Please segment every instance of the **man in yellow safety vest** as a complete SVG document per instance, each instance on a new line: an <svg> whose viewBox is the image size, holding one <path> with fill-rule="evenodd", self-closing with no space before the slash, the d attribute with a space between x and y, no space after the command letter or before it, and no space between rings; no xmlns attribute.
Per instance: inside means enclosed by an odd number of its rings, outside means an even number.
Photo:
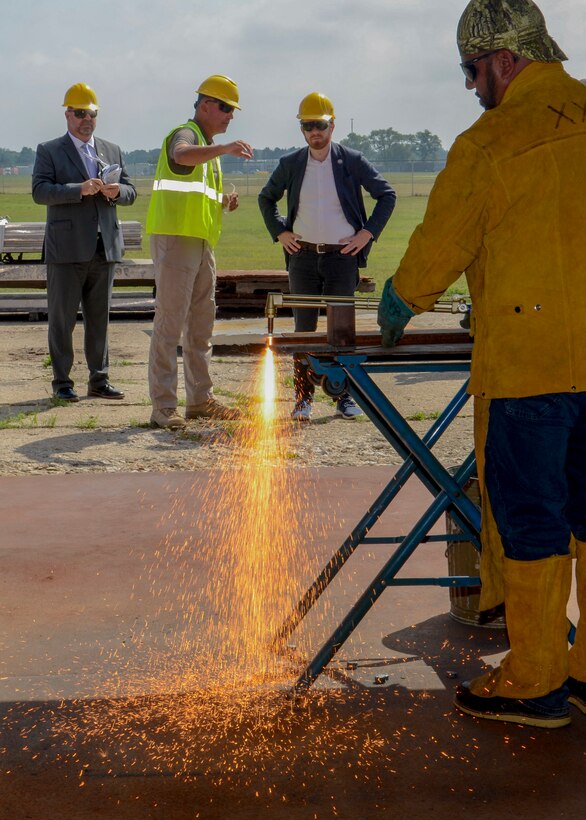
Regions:
<svg viewBox="0 0 586 820"><path fill-rule="evenodd" d="M238 87L229 77L213 74L198 87L194 118L169 132L162 146L147 217L146 230L151 236L151 251L155 272L156 291L155 312L149 359L149 387L152 406L151 425L175 430L185 427L185 420L177 411L177 347L182 336L187 418L235 419L240 411L224 406L215 399L209 371L213 325L215 314L215 262L213 250L221 231L222 209L233 211L238 207L238 193L223 194L220 156L225 155L249 159L253 156L251 145L240 140L225 144L214 144L214 137L227 131L235 108L240 109Z"/></svg>

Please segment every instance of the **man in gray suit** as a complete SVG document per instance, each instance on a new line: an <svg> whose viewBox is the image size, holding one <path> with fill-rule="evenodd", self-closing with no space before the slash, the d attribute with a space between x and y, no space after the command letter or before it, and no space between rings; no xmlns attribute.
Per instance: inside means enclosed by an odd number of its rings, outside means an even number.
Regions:
<svg viewBox="0 0 586 820"><path fill-rule="evenodd" d="M38 145L31 189L35 203L48 205L44 251L47 268L49 347L53 370L53 391L56 398L74 402L79 400L70 375L74 358L72 337L81 301L85 330L84 347L89 373L88 396L121 400L125 395L108 382L108 318L115 264L123 256L123 239L115 205L131 205L136 197L136 191L126 172L119 146L94 137L99 104L94 91L84 83L77 83L66 91L64 103L68 131L63 137Z"/></svg>

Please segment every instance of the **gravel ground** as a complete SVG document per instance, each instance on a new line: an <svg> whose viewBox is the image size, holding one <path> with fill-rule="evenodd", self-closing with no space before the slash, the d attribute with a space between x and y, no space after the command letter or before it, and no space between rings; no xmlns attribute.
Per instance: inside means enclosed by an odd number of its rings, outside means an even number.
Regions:
<svg viewBox="0 0 586 820"><path fill-rule="evenodd" d="M148 397L147 366L151 321L112 321L110 332L111 383L127 392L123 402L84 398L78 403L57 407L51 396L51 375L46 344L47 323L0 322L0 474L163 471L208 469L219 466L234 454L240 440L234 423L192 421L185 432L176 433L149 428L150 408ZM290 466L377 465L402 463L400 459L366 416L352 421L334 417L334 403L317 389L313 423L297 424L288 419L293 400L290 356L280 355L277 361L277 411L282 423ZM412 374L380 377L379 385L421 436L436 413L441 411L461 383L461 377L444 374ZM227 403L250 407L261 391L261 355L219 353L213 357L212 372L217 398ZM436 446L435 451L445 464L459 464L472 447L472 406L470 402ZM85 394L87 373L83 357L83 332L79 325L75 332L76 363L72 374L81 397ZM433 314L416 318L417 326L457 327L457 318L449 314ZM180 380L179 395L183 396L183 386Z"/></svg>

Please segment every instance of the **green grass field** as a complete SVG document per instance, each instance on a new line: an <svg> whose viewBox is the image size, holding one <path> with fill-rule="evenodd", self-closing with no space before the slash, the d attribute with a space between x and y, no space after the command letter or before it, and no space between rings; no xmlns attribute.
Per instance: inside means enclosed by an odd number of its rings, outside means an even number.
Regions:
<svg viewBox="0 0 586 820"><path fill-rule="evenodd" d="M247 270L278 269L284 267L283 254L279 243L273 243L266 230L257 205L257 195L267 179L265 174L245 176L225 176L225 189L230 190L229 183L233 183L240 194L240 206L237 211L224 217L222 236L216 250L217 267L224 270L242 269ZM371 251L368 267L364 273L376 280L378 293L384 282L395 270L406 249L412 231L422 220L427 204L428 194L435 178L433 174L406 174L390 174L389 179L398 194L397 206L385 230ZM10 221L45 221L45 207L33 203L30 192L31 177L0 177L0 216L8 217ZM122 220L139 220L143 227L143 251L131 253L133 258L150 258L148 239L144 233L144 227L153 179L140 177L134 180L139 196L132 206L119 209ZM463 277L448 291L452 293L467 293L466 284ZM366 196L366 210L371 211L372 201Z"/></svg>

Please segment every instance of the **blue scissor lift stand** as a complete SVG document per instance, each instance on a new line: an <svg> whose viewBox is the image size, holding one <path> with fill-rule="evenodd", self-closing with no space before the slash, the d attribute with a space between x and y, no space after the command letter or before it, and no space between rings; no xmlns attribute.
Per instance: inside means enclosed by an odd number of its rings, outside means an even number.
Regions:
<svg viewBox="0 0 586 820"><path fill-rule="evenodd" d="M293 632L355 550L361 545L396 544L396 549L297 680L293 692L301 693L313 684L387 587L437 585L444 587L476 586L481 583L479 577L461 576L414 578L396 578L398 573L420 544L436 541L467 541L480 550L480 510L464 492L464 485L475 472L475 459L473 450L453 475L434 455L432 448L454 420L469 398L467 387L472 345L467 333L457 330L452 341L457 340L457 344L410 344L409 331L397 348L356 348L350 352L326 350L315 345L302 354L309 365L311 378L333 397L348 393L403 459L403 463L297 604L278 632L274 644L275 651L282 650ZM418 436L374 380L377 375L389 373L438 373L462 373L463 384L423 437ZM429 506L406 535L371 537L367 535L385 511L395 500L411 476L417 476L434 497ZM431 535L430 531L444 513L449 513L461 533Z"/></svg>

